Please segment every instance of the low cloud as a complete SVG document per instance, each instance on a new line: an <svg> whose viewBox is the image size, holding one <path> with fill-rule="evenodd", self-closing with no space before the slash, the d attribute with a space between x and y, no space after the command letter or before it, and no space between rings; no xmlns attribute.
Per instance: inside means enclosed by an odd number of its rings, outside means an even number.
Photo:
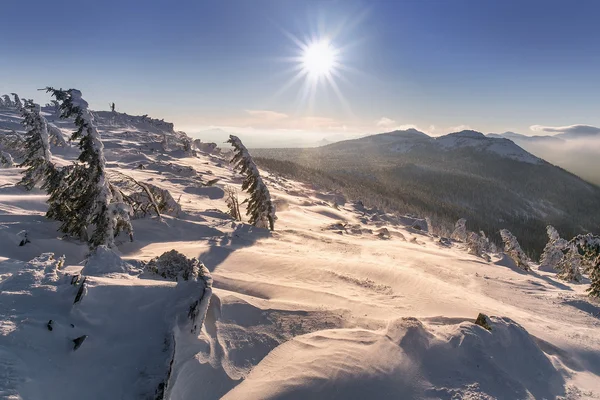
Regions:
<svg viewBox="0 0 600 400"><path fill-rule="evenodd" d="M269 110L245 110L247 114L251 115L253 117L261 119L267 121L277 121L287 119L288 115L286 114Z"/></svg>
<svg viewBox="0 0 600 400"><path fill-rule="evenodd" d="M382 118L375 122L378 127L390 127L396 124L396 121L392 119L386 117L382 117Z"/></svg>
<svg viewBox="0 0 600 400"><path fill-rule="evenodd" d="M594 126L582 124L574 124L576 125L560 126L551 126L533 125L529 128L534 132L557 133L563 133L574 134L587 135L600 134L600 128Z"/></svg>

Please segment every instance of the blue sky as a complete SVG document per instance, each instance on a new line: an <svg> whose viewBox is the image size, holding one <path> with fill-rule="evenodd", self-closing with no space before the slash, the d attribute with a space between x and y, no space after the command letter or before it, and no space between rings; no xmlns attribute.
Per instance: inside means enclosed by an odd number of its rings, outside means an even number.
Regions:
<svg viewBox="0 0 600 400"><path fill-rule="evenodd" d="M324 137L328 135L353 135L379 132L412 125L438 136L463 126L486 132L514 131L527 134L545 134L545 127L585 124L600 126L600 32L598 25L600 2L592 0L563 1L511 0L497 1L465 0L313 1L307 0L135 1L36 1L4 3L0 13L0 92L17 92L23 97L46 101L44 94L35 90L48 85L79 88L94 109L106 109L112 100L123 113L146 114L175 122L177 128L192 132L214 127L260 135ZM314 96L302 97L303 79L289 85L302 52L292 38L303 42L328 37L332 47L339 49L336 83L341 97L322 79L317 83Z"/></svg>

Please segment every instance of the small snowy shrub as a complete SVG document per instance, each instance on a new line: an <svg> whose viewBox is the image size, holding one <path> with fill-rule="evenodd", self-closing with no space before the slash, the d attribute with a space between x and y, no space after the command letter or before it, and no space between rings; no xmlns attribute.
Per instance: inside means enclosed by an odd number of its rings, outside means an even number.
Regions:
<svg viewBox="0 0 600 400"><path fill-rule="evenodd" d="M245 176L242 185L242 190L247 191L251 197L243 202L247 204L247 213L250 217L249 221L252 225L263 228L274 230L274 224L276 219L275 208L271 200L269 191L262 179L260 175L257 167L247 149L238 137L231 135L228 141L233 147L235 151L231 162L240 173Z"/></svg>
<svg viewBox="0 0 600 400"><path fill-rule="evenodd" d="M507 255L512 258L516 265L520 268L526 271L530 270L529 263L529 259L523 251L520 246L515 236L511 232L506 229L501 229L500 234L504 243L504 250Z"/></svg>
<svg viewBox="0 0 600 400"><path fill-rule="evenodd" d="M225 201L228 208L228 212L231 217L236 220L241 221L241 213L239 208L239 204L237 192L233 187L229 186L225 186Z"/></svg>
<svg viewBox="0 0 600 400"><path fill-rule="evenodd" d="M3 151L0 151L0 168L12 168L14 165L14 160L11 154L7 152Z"/></svg>
<svg viewBox="0 0 600 400"><path fill-rule="evenodd" d="M175 250L171 250L151 260L145 265L145 269L152 273L159 275L164 278L177 281L184 280L191 280L195 281L202 276L202 272L206 268L195 258L188 258Z"/></svg>

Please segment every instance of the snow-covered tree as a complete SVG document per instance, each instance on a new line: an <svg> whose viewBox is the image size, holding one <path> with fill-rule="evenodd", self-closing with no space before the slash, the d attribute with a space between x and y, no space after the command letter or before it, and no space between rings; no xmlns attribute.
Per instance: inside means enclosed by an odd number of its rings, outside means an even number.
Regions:
<svg viewBox="0 0 600 400"><path fill-rule="evenodd" d="M566 281L575 282L580 282L582 277L581 273L582 263L582 258L577 247L576 243L569 243L565 249L566 252L557 264L556 267L558 277Z"/></svg>
<svg viewBox="0 0 600 400"><path fill-rule="evenodd" d="M558 271L558 276L569 281L581 282L581 270L589 274L590 282L589 295L593 297L600 297L600 236L589 234L579 235L569 241L567 246L567 250L565 256L557 266Z"/></svg>
<svg viewBox="0 0 600 400"><path fill-rule="evenodd" d="M57 208L61 210L57 215L62 222L60 229L64 232L87 240L92 248L103 245L113 248L115 236L122 230L128 231L132 239L132 229L129 219L130 206L126 205L116 189L112 187L106 173L106 163L103 152L104 147L92 114L88 108L88 103L83 99L80 91L76 89L58 90L50 87L46 89L60 102L61 114L62 118L74 117L77 129L72 135L72 140L78 140L81 153L73 167L66 171L63 183L52 188L49 201L51 210ZM91 224L95 227L90 238L87 231Z"/></svg>
<svg viewBox="0 0 600 400"><path fill-rule="evenodd" d="M488 253L490 252L490 243L488 239L483 231L481 231L480 234L473 232L468 232L467 241L467 249L470 254L483 258L487 261L489 261L490 257Z"/></svg>
<svg viewBox="0 0 600 400"><path fill-rule="evenodd" d="M19 94L14 93L10 93L13 95L14 99L13 103L13 107L16 107L19 111L23 108L23 104L21 100L18 95Z"/></svg>
<svg viewBox="0 0 600 400"><path fill-rule="evenodd" d="M467 236L467 249L469 253L476 256L481 257L485 252L482 239L477 233L473 232L469 232Z"/></svg>
<svg viewBox="0 0 600 400"><path fill-rule="evenodd" d="M511 232L506 229L501 229L500 234L504 244L504 251L508 256L512 258L516 265L520 268L526 271L530 270L529 263L529 259L523 251L518 243L517 239Z"/></svg>
<svg viewBox="0 0 600 400"><path fill-rule="evenodd" d="M19 184L23 186L28 190L32 189L38 184L44 181L52 173L53 167L46 119L41 114L41 107L31 101L26 101L24 106L21 110L24 119L23 124L27 130L25 145L26 152L24 160L18 167L26 167L24 175Z"/></svg>
<svg viewBox="0 0 600 400"><path fill-rule="evenodd" d="M49 138L51 145L57 146L60 147L68 147L68 144L64 138L64 137L60 129L53 124L48 122L47 126Z"/></svg>
<svg viewBox="0 0 600 400"><path fill-rule="evenodd" d="M5 151L0 151L0 168L12 168L14 165L14 160L11 154Z"/></svg>
<svg viewBox="0 0 600 400"><path fill-rule="evenodd" d="M226 204L228 208L228 213L236 220L241 221L241 213L239 208L239 204L237 192L233 187L229 186L225 186L225 193L226 199L225 197Z"/></svg>
<svg viewBox="0 0 600 400"><path fill-rule="evenodd" d="M547 233L549 240L544 249L540 259L540 270L553 271L564 257L563 251L567 246L567 240L561 238L557 230L553 226L549 225L547 227Z"/></svg>
<svg viewBox="0 0 600 400"><path fill-rule="evenodd" d="M231 161L235 168L239 170L241 174L245 176L242 185L242 190L247 191L251 197L243 202L247 202L247 210L246 214L250 216L249 223L255 226L274 230L274 224L276 219L275 208L271 200L269 191L262 179L260 175L257 167L247 149L237 136L231 135L228 141L234 148L234 155Z"/></svg>
<svg viewBox="0 0 600 400"><path fill-rule="evenodd" d="M194 156L197 154L195 153L193 143L191 139L187 137L183 137L182 140L182 148L185 154L190 156Z"/></svg>
<svg viewBox="0 0 600 400"><path fill-rule="evenodd" d="M4 106L8 108L14 107L13 103L9 96L6 94L2 96L2 97L4 101Z"/></svg>
<svg viewBox="0 0 600 400"><path fill-rule="evenodd" d="M466 242L468 237L467 233L466 224L466 219L462 218L461 217L455 224L454 230L451 235L451 238L458 241L462 242Z"/></svg>

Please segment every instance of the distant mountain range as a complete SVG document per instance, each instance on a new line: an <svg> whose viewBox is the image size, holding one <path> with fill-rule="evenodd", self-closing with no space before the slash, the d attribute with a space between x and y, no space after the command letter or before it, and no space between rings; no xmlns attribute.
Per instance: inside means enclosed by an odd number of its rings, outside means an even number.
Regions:
<svg viewBox="0 0 600 400"><path fill-rule="evenodd" d="M487 134L488 137L494 137L496 138L501 137L519 141L549 141L558 142L570 139L579 139L600 138L600 131L596 128L592 127L588 130L581 129L576 132L571 132L559 133L555 135L548 135L530 136L508 131L500 134L492 133Z"/></svg>
<svg viewBox="0 0 600 400"><path fill-rule="evenodd" d="M461 216L469 219L468 227L473 230L482 229L495 235L502 228L507 228L517 235L524 246L534 253L540 252L545 242L545 226L552 223L567 237L584 231L597 229L600 224L600 214L594 211L600 209L600 188L526 151L509 138L519 134L509 134L488 136L476 131L462 131L435 138L413 129L367 136L359 139L343 141L312 149L254 149L253 153L263 166L342 191L352 198L361 199L374 206L414 213L423 216L430 215L441 223L450 224ZM535 140L561 140L556 138L539 138Z"/></svg>
<svg viewBox="0 0 600 400"><path fill-rule="evenodd" d="M492 133L487 134L487 137L494 138L505 138L513 141L517 143L522 141L526 142L530 142L559 143L564 141L560 134L558 135L551 135L529 136L513 132L505 132L500 134Z"/></svg>
<svg viewBox="0 0 600 400"><path fill-rule="evenodd" d="M509 139L529 152L550 162L560 166L593 183L600 185L600 131L596 128L592 127L588 130L580 127L577 132L573 132L563 133L551 136L529 136L511 132L507 132L500 134L487 134L488 137L498 138L500 137Z"/></svg>

